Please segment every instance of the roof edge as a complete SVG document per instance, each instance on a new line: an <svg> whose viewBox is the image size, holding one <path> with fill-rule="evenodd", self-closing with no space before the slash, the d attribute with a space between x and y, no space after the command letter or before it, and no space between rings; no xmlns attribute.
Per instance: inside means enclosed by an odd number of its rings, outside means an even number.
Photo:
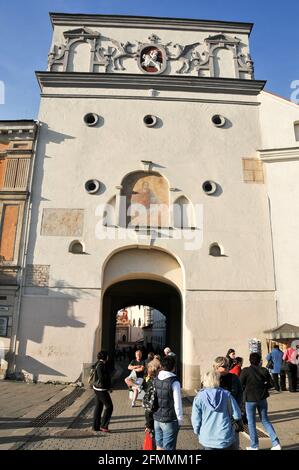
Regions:
<svg viewBox="0 0 299 470"><path fill-rule="evenodd" d="M121 26L143 28L158 27L168 29L201 29L211 29L240 32L251 34L254 24L250 22L227 21L204 19L178 18L172 17L162 17L119 15L106 15L96 14L74 13L69 13L49 12L52 28L56 24L75 25L83 22L85 26L98 23L112 26L123 25Z"/></svg>

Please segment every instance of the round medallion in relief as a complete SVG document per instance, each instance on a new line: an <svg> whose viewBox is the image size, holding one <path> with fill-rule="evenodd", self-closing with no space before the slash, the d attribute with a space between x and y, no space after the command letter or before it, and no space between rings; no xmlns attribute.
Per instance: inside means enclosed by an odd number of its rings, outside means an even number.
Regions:
<svg viewBox="0 0 299 470"><path fill-rule="evenodd" d="M141 49L138 61L139 68L145 73L152 74L159 74L165 71L167 65L166 58L166 54L164 48L153 45L146 45Z"/></svg>

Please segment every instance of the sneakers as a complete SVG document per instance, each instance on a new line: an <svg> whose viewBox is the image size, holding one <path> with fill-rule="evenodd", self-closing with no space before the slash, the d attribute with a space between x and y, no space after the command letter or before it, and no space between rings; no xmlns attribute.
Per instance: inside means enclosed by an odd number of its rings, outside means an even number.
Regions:
<svg viewBox="0 0 299 470"><path fill-rule="evenodd" d="M135 402L133 400L131 406L132 408L135 407Z"/></svg>
<svg viewBox="0 0 299 470"><path fill-rule="evenodd" d="M269 450L282 450L282 448L280 444L278 444L274 446Z"/></svg>
<svg viewBox="0 0 299 470"><path fill-rule="evenodd" d="M101 427L100 430L102 432L110 433L110 430L107 428Z"/></svg>
<svg viewBox="0 0 299 470"><path fill-rule="evenodd" d="M246 447L246 450L260 450L258 448Z"/></svg>

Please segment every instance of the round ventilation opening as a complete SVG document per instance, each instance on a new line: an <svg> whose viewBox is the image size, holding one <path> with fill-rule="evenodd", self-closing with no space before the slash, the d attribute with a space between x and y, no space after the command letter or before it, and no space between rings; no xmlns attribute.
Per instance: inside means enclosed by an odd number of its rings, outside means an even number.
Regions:
<svg viewBox="0 0 299 470"><path fill-rule="evenodd" d="M226 121L224 117L218 114L217 114L213 116L212 119L213 124L217 127L221 127L224 126L224 125Z"/></svg>
<svg viewBox="0 0 299 470"><path fill-rule="evenodd" d="M157 118L155 116L151 115L148 115L144 116L143 120L144 124L148 127L154 127L157 122Z"/></svg>
<svg viewBox="0 0 299 470"><path fill-rule="evenodd" d="M206 194L214 194L216 192L217 188L217 184L213 181L205 181L202 186L203 190Z"/></svg>
<svg viewBox="0 0 299 470"><path fill-rule="evenodd" d="M84 121L86 125L92 127L90 126L95 126L97 124L99 117L97 114L93 113L87 113L84 117Z"/></svg>
<svg viewBox="0 0 299 470"><path fill-rule="evenodd" d="M100 186L100 182L98 180L92 179L94 180L88 180L85 184L85 189L89 194L93 194L97 192L99 190Z"/></svg>

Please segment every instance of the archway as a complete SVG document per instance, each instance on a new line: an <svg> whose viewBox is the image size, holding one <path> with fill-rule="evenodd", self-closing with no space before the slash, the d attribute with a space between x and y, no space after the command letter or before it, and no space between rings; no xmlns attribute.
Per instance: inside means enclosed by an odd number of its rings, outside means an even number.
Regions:
<svg viewBox="0 0 299 470"><path fill-rule="evenodd" d="M115 339L116 327L116 314L122 309L132 305L147 305L160 311L166 318L166 342L165 346L170 346L177 356L177 365L178 375L181 376L182 368L182 305L181 296L177 288L164 281L160 281L149 279L142 279L131 279L117 282L106 289L103 297L102 318L102 349L108 350L110 358L114 358Z"/></svg>

